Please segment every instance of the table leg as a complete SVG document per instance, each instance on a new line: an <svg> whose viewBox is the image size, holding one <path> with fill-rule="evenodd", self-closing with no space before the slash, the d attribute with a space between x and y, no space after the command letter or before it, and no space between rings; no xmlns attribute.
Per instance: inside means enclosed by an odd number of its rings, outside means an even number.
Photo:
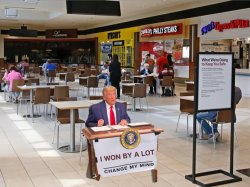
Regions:
<svg viewBox="0 0 250 187"><path fill-rule="evenodd" d="M88 86L87 91L87 97L89 100L90 92L90 88Z"/></svg>
<svg viewBox="0 0 250 187"><path fill-rule="evenodd" d="M133 111L136 111L136 98L133 98Z"/></svg>
<svg viewBox="0 0 250 187"><path fill-rule="evenodd" d="M70 151L73 152L75 151L75 111L76 110L72 109L70 111L70 124L71 122L70 127Z"/></svg>
<svg viewBox="0 0 250 187"><path fill-rule="evenodd" d="M157 180L157 169L153 169L151 170L152 176L152 180L154 183L157 182L158 178Z"/></svg>

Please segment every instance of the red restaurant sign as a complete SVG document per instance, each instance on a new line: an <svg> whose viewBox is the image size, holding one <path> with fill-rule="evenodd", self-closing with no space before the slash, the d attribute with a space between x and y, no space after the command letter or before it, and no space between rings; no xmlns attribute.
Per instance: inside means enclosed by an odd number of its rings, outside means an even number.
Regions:
<svg viewBox="0 0 250 187"><path fill-rule="evenodd" d="M160 36L171 35L182 34L183 30L183 24L181 23L177 23L179 24L168 25L164 26L152 27L141 29L140 33L141 37L145 37Z"/></svg>

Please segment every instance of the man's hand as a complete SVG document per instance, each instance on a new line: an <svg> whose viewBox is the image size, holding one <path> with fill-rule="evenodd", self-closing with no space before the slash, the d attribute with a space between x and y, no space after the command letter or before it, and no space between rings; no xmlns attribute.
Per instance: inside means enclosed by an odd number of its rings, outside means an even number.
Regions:
<svg viewBox="0 0 250 187"><path fill-rule="evenodd" d="M103 119L99 119L97 125L99 127L104 125L104 120Z"/></svg>
<svg viewBox="0 0 250 187"><path fill-rule="evenodd" d="M127 124L127 120L123 119L122 119L119 124L119 125L126 126Z"/></svg>

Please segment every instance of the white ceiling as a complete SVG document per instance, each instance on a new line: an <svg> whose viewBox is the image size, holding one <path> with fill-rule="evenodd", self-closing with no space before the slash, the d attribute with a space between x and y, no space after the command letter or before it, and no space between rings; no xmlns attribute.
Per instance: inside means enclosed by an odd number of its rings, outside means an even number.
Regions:
<svg viewBox="0 0 250 187"><path fill-rule="evenodd" d="M36 4L29 4L24 2L24 0L0 0L0 28L4 29L9 28L19 28L23 25L27 25L29 29L36 29L40 30L49 29L67 29L76 28L81 30L119 23L152 16L157 15L165 14L181 10L223 2L229 0L120 0L121 12L122 16L119 17L115 16L104 16L82 15L73 15L67 14L66 9L66 0L41 0ZM19 15L15 18L10 18L5 16L5 8L12 8L17 9Z"/></svg>

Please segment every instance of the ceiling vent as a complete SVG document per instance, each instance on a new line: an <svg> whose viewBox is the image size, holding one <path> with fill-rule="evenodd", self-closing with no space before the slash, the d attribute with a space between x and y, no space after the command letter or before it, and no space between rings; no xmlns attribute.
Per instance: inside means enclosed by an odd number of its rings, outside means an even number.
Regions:
<svg viewBox="0 0 250 187"><path fill-rule="evenodd" d="M18 16L18 10L14 8L5 8L5 16L8 17L14 18Z"/></svg>

